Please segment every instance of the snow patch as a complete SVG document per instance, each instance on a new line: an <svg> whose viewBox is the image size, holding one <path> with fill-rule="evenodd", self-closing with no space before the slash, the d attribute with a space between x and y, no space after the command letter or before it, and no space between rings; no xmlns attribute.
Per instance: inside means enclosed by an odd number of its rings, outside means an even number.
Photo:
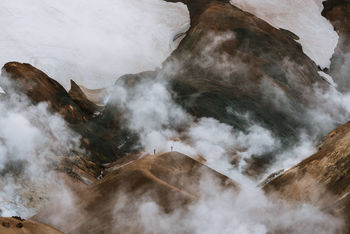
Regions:
<svg viewBox="0 0 350 234"><path fill-rule="evenodd" d="M304 53L310 57L314 62L322 68L330 67L330 61L338 42L339 37L330 22L321 15L323 8L322 2L325 0L243 0L230 0L230 3L260 18L277 28L282 28L290 31L297 35L300 39L298 41L302 46Z"/></svg>

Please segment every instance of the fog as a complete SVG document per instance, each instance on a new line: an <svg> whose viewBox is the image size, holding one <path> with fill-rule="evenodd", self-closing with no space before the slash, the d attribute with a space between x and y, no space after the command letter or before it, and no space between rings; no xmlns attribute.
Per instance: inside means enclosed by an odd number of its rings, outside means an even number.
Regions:
<svg viewBox="0 0 350 234"><path fill-rule="evenodd" d="M234 233L241 234L252 233L256 234L271 233L334 233L342 229L342 221L321 212L316 208L308 204L304 204L294 207L287 204L281 201L272 201L268 199L262 191L256 188L252 182L241 176L239 181L241 185L238 195L235 191L219 186L218 182L203 175L200 186L201 197L198 201L185 210L179 209L172 213L166 214L150 199L138 204L139 210L139 217L147 233L163 233L170 229L172 233Z"/></svg>

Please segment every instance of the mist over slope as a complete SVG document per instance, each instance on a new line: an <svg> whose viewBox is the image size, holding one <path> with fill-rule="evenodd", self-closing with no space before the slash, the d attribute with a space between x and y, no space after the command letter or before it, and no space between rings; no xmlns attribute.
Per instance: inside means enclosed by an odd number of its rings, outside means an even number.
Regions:
<svg viewBox="0 0 350 234"><path fill-rule="evenodd" d="M297 1L282 1L288 15L282 7L272 7L276 2L212 0L154 1L117 1L60 3L53 1L17 1L12 2L4 1L0 20L6 29L1 41L5 52L0 85L6 93L0 95L0 109L4 114L0 121L0 145L1 207L3 216L19 215L49 225L67 233L348 233L348 140L348 125L338 128L322 143L322 138L334 128L347 122L350 116L349 95L346 90L338 91L339 79L332 80L330 75L337 74L334 64L339 58L341 48L348 48L342 30L348 22L335 20L332 12L328 14L329 21L321 15L323 7L320 1L307 1L302 9L296 10L302 4ZM322 15L335 9L332 3L346 11L343 1L328 0ZM341 81L346 83L346 74L342 68ZM339 47L338 34L344 44ZM337 53L332 54L338 42ZM70 80L71 90L66 89Z"/></svg>

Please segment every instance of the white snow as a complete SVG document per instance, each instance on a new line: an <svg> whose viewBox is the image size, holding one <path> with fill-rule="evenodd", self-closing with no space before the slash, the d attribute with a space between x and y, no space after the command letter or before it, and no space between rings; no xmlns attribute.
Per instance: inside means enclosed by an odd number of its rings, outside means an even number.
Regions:
<svg viewBox="0 0 350 234"><path fill-rule="evenodd" d="M323 8L322 2L325 0L230 0L231 4L260 18L277 28L282 28L290 31L297 35L300 39L299 41L303 48L304 53L310 57L316 64L323 68L330 67L330 61L335 49L339 38L333 27L329 21L321 15Z"/></svg>
<svg viewBox="0 0 350 234"><path fill-rule="evenodd" d="M190 20L187 7L181 3L170 3L160 0L40 0L0 0L0 7L0 66L10 61L28 62L37 67L59 81L68 89L70 79L74 79L77 83L89 88L99 88L113 84L118 77L126 73L133 73L153 69L162 63L175 47L172 39L175 35L188 29Z"/></svg>

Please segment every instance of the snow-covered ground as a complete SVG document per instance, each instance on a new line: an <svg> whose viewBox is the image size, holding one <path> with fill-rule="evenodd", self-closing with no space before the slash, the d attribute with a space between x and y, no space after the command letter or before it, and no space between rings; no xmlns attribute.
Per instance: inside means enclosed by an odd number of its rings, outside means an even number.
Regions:
<svg viewBox="0 0 350 234"><path fill-rule="evenodd" d="M321 15L323 8L322 2L325 0L230 0L231 4L235 5L245 11L249 12L262 19L277 28L282 28L290 31L299 36L300 40L298 40L302 46L304 53L310 57L316 64L323 68L330 66L330 59L333 54L339 38L333 27L329 21Z"/></svg>
<svg viewBox="0 0 350 234"><path fill-rule="evenodd" d="M159 0L42 0L0 0L0 7L0 66L9 61L27 62L41 69L62 83L65 87L69 89L69 79L73 79L79 83L89 88L97 88L111 85L121 75L128 73L134 73L155 68L160 65L175 47L172 40L176 34L187 30L189 26L189 14L186 6L181 3L169 3Z"/></svg>

